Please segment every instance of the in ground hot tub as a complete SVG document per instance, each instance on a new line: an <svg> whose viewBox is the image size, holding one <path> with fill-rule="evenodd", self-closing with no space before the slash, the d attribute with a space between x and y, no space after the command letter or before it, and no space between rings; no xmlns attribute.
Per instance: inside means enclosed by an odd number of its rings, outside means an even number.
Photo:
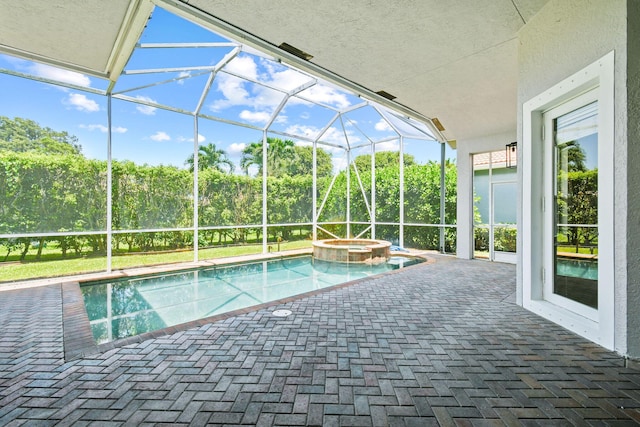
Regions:
<svg viewBox="0 0 640 427"><path fill-rule="evenodd" d="M353 263L371 263L386 262L390 257L390 250L391 242L382 240L364 239L328 239L313 242L313 255L314 259L332 262Z"/></svg>

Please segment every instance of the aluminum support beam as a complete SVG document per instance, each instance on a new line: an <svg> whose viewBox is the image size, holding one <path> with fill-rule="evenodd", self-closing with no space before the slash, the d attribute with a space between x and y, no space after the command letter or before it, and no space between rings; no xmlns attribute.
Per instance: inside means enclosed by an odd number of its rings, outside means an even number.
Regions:
<svg viewBox="0 0 640 427"><path fill-rule="evenodd" d="M399 233L398 244L400 247L404 247L404 210L405 212L404 205L404 137L400 135L399 152Z"/></svg>
<svg viewBox="0 0 640 427"><path fill-rule="evenodd" d="M376 191L375 184L376 180L375 165L375 144L371 144L371 231L371 238L376 240Z"/></svg>
<svg viewBox="0 0 640 427"><path fill-rule="evenodd" d="M107 97L107 124L108 128L107 133L107 180L106 221L106 236L107 266L106 270L109 274L112 270L112 178L113 180L112 171L112 98L110 94Z"/></svg>
<svg viewBox="0 0 640 427"><path fill-rule="evenodd" d="M440 229L439 244L441 252L444 253L445 251L445 207L446 197L445 164L445 160L446 150L445 143L441 143L440 174Z"/></svg>
<svg viewBox="0 0 640 427"><path fill-rule="evenodd" d="M268 151L267 132L265 129L263 132L263 141L262 154L263 158L262 162L262 177L263 181L262 186L262 217L263 239L263 253L268 253L268 230L267 223L268 219L267 204L267 187Z"/></svg>
<svg viewBox="0 0 640 427"><path fill-rule="evenodd" d="M347 158L346 184L346 233L345 238L351 238L351 223L350 204L351 194L350 189L351 179L351 151L352 150L348 149L346 154Z"/></svg>
<svg viewBox="0 0 640 427"><path fill-rule="evenodd" d="M318 228L316 212L317 206L317 140L313 142L312 157L313 168L312 171L312 219L313 223L312 228L312 239L313 241L317 240L317 226Z"/></svg>
<svg viewBox="0 0 640 427"><path fill-rule="evenodd" d="M193 177L193 228L194 262L198 262L199 258L199 184L198 186L199 178L199 158L198 117L194 115L194 140L193 151L194 149L193 166L194 170Z"/></svg>

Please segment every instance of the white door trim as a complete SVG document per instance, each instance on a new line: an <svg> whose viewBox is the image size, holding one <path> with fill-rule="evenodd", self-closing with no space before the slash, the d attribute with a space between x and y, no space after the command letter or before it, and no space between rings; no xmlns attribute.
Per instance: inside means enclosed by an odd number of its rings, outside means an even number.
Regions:
<svg viewBox="0 0 640 427"><path fill-rule="evenodd" d="M522 241L523 306L532 311L609 349L614 349L615 302L614 277L614 218L613 214L614 196L614 51L523 104L523 139L519 163L522 167L522 222L519 237ZM599 148L598 152L599 184L599 221L599 282L604 285L599 287L597 316L592 320L562 306L543 299L544 267L544 256L549 249L545 247L543 233L545 226L544 209L550 209L551 201L545 201L544 172L540 165L545 165L543 149L544 144L543 113L591 90L596 90L598 103L598 118Z"/></svg>

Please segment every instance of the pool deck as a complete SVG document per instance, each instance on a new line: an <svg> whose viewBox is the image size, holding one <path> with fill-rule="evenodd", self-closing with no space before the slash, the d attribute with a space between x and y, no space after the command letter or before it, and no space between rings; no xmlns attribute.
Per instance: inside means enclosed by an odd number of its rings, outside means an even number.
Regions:
<svg viewBox="0 0 640 427"><path fill-rule="evenodd" d="M640 371L625 367L625 359L515 305L515 266L483 261L465 261L446 256L429 255L435 262L418 265L321 292L175 330L140 342L122 343L104 351L70 354L67 347L83 339L84 322L71 281L0 291L0 425L174 425L332 425L355 426L388 425L444 426L543 425L637 425L640 421ZM292 316L278 318L271 313L276 309L291 309Z"/></svg>

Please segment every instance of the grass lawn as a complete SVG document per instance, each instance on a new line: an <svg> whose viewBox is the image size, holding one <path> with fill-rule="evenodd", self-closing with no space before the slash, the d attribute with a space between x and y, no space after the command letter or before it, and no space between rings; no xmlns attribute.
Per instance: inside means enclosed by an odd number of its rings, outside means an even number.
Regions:
<svg viewBox="0 0 640 427"><path fill-rule="evenodd" d="M100 271L106 270L107 264L106 256L98 257L82 257L52 260L50 256L43 256L41 261L0 263L0 282L6 282L38 278L53 277ZM146 254L120 255L112 257L112 270L152 265L193 261L193 251L181 251ZM262 244L208 248L199 250L199 259L203 260L262 253ZM311 240L300 240L280 243L280 251L284 251L311 247ZM278 245L275 243L270 245L273 251L278 251Z"/></svg>
<svg viewBox="0 0 640 427"><path fill-rule="evenodd" d="M597 247L592 248L584 247L580 247L577 253L576 251L576 247L574 246L558 246L557 249L558 252L575 253L584 254L597 255L598 251Z"/></svg>

